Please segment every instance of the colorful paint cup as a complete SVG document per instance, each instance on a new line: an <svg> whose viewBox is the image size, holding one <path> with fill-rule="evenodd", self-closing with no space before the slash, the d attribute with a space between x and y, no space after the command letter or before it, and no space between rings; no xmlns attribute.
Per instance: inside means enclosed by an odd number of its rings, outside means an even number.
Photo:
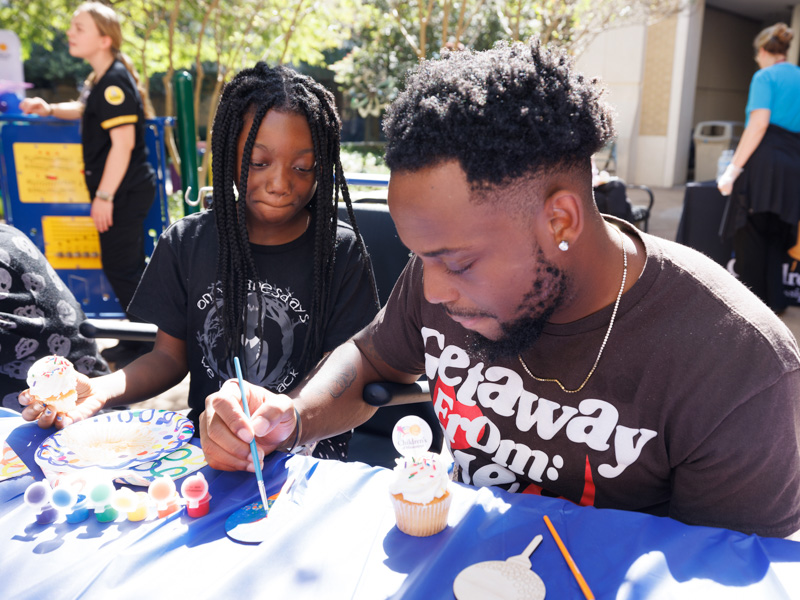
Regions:
<svg viewBox="0 0 800 600"><path fill-rule="evenodd" d="M88 500L86 496L78 493L75 504L71 508L71 512L67 513L66 520L69 523L80 523L88 519L90 512L88 504Z"/></svg>
<svg viewBox="0 0 800 600"><path fill-rule="evenodd" d="M187 506L187 514L191 517L195 518L204 516L208 514L211 495L208 492L208 484L203 475L199 473L186 478L182 484L181 489L181 493Z"/></svg>

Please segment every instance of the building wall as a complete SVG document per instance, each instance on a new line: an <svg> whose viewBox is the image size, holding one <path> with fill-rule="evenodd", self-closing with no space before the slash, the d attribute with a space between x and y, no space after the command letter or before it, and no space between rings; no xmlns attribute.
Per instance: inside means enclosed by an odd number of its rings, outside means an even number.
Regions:
<svg viewBox="0 0 800 600"><path fill-rule="evenodd" d="M608 31L596 39L579 62L579 67L589 74L601 76L611 90L610 100L618 112L617 126L619 134L617 141L618 166L616 174L630 183L669 187L686 181L698 68L698 60L705 4L704 0L696 0L690 8L680 14L653 24Z"/></svg>
<svg viewBox="0 0 800 600"><path fill-rule="evenodd" d="M646 41L646 29L643 25L609 30L598 36L577 60L577 69L588 77L599 77L608 92L606 99L613 107L616 114L615 124L617 130L615 174L627 181L631 181L636 161L636 139L638 135L642 80L644 68L644 49Z"/></svg>
<svg viewBox="0 0 800 600"><path fill-rule="evenodd" d="M757 68L753 54L752 41L762 28L761 23L708 6L705 12L702 33L702 42L700 51L694 113L692 121L693 128L698 122L718 120L743 122L745 118L745 109L750 81Z"/></svg>
<svg viewBox="0 0 800 600"><path fill-rule="evenodd" d="M642 159L636 162L633 180L650 184L661 183L664 177L664 168L668 158L668 134L672 94L677 18L673 17L656 23L647 28L642 86L641 114L638 132L638 140L637 149Z"/></svg>

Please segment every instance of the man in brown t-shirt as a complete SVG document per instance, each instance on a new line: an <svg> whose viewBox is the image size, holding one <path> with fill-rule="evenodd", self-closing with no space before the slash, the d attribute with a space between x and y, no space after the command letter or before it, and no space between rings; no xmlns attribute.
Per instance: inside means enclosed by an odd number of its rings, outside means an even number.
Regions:
<svg viewBox="0 0 800 600"><path fill-rule="evenodd" d="M800 529L800 357L794 338L768 308L721 268L694 251L637 231L628 223L600 215L592 199L590 157L614 135L609 112L596 85L573 73L566 58L537 46L516 44L481 53L459 52L417 66L386 117L387 163L392 170L388 203L400 237L414 255L383 310L366 329L334 352L290 398L249 386L252 424L241 414L237 385L229 384L208 399L200 430L208 463L222 469L253 469L247 444L254 434L265 452L326 437L364 421L375 411L360 400L364 384L378 380L411 382L424 373L431 382L432 400L463 483L498 486L510 491L554 495L579 504L665 514L688 523L729 528L771 536L788 536Z"/></svg>

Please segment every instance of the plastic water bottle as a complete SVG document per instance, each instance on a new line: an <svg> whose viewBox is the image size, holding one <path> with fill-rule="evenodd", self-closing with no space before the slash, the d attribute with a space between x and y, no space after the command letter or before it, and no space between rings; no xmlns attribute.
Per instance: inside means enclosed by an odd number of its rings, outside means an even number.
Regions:
<svg viewBox="0 0 800 600"><path fill-rule="evenodd" d="M719 180L724 173L728 166L732 160L734 153L734 149L727 149L722 151L717 163L717 169L716 180Z"/></svg>

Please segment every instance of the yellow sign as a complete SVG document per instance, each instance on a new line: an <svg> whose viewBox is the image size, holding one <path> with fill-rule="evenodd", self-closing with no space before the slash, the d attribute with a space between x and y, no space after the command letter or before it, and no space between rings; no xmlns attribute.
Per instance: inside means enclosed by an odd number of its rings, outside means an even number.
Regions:
<svg viewBox="0 0 800 600"><path fill-rule="evenodd" d="M45 255L54 269L102 269L99 236L91 217L46 216L42 216L42 230L45 248Z"/></svg>
<svg viewBox="0 0 800 600"><path fill-rule="evenodd" d="M51 143L13 143L14 160L18 184L20 203L89 203L90 199L84 178L84 168L81 145L76 143L65 144Z"/></svg>

